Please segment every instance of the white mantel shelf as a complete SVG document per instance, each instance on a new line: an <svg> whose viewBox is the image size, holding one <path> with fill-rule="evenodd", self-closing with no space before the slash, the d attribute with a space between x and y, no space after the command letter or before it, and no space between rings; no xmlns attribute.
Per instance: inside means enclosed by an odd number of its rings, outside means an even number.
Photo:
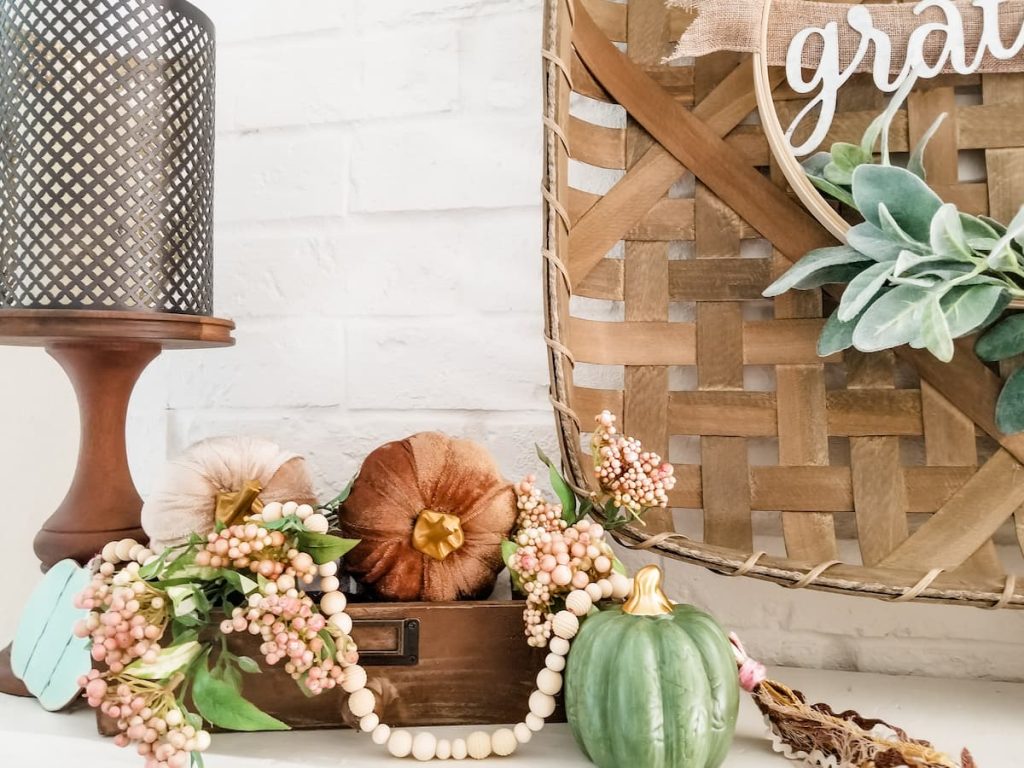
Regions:
<svg viewBox="0 0 1024 768"><path fill-rule="evenodd" d="M826 701L839 710L853 708L868 716L878 716L906 729L913 736L932 740L937 746L957 755L962 745L969 746L980 768L1019 768L1024 762L1024 684L914 678L842 672L787 669L773 671L773 677L808 693L814 701ZM120 750L96 734L92 713L48 714L31 701L0 695L0 764L6 768L34 765L46 768L65 766L108 768L139 768L143 764L133 750ZM353 768L418 764L413 761L396 761L364 737L345 730L275 734L217 734L205 762L211 768L318 766ZM487 764L516 768L569 768L590 765L577 750L566 725L550 725L512 758L490 760ZM764 727L752 702L744 696L735 743L724 768L783 768L791 763L773 753L763 735ZM472 728L437 729L453 736L468 733Z"/></svg>

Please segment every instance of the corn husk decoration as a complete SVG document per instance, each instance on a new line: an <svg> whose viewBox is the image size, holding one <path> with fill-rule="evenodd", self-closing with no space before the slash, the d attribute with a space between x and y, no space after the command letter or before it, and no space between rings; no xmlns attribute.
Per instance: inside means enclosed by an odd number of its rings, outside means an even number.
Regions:
<svg viewBox="0 0 1024 768"><path fill-rule="evenodd" d="M768 680L764 666L749 657L736 635L730 634L738 667L741 687L749 692L765 719L775 751L790 759L821 768L977 768L969 752L964 748L959 764L934 749L928 742L911 738L903 730L878 719L865 718L855 711L834 712L830 706L822 703L808 704L803 695L776 681Z"/></svg>

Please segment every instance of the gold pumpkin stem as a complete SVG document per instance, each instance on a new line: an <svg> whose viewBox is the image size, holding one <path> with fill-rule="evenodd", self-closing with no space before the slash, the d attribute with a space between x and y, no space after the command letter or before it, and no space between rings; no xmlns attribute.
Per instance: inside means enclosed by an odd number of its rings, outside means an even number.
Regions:
<svg viewBox="0 0 1024 768"><path fill-rule="evenodd" d="M637 616L657 616L671 614L673 609L671 603L661 588L663 573L660 567L653 565L649 565L642 568L635 574L633 591L622 608L625 613Z"/></svg>
<svg viewBox="0 0 1024 768"><path fill-rule="evenodd" d="M418 515L412 535L412 544L415 549L436 560L441 561L464 544L464 535L459 518L455 516L424 509Z"/></svg>
<svg viewBox="0 0 1024 768"><path fill-rule="evenodd" d="M261 511L263 507L262 501L258 497L263 488L256 480L250 480L245 482L239 491L222 491L217 494L215 502L215 519L227 526L232 525L251 514L255 514Z"/></svg>

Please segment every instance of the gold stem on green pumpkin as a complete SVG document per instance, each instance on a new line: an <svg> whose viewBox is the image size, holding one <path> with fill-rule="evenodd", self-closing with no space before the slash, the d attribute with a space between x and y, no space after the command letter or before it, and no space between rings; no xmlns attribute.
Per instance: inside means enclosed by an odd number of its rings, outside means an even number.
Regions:
<svg viewBox="0 0 1024 768"><path fill-rule="evenodd" d="M441 561L464 544L464 535L459 518L453 515L446 514L427 509L423 509L418 515L412 535L412 544L415 549L436 560Z"/></svg>
<svg viewBox="0 0 1024 768"><path fill-rule="evenodd" d="M637 616L657 616L671 614L673 609L671 603L661 588L663 574L662 569L655 565L649 565L642 568L635 574L633 591L622 608L625 613Z"/></svg>

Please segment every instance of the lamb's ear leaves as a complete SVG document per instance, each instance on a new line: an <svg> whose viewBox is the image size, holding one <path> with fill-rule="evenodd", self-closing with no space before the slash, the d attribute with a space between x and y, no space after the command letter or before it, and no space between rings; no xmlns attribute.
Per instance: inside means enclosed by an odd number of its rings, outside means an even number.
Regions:
<svg viewBox="0 0 1024 768"><path fill-rule="evenodd" d="M930 300L930 294L926 289L911 285L900 285L884 294L869 306L855 328L853 335L854 346L859 350L865 352L873 352L908 344L919 335L919 325L922 311L925 303Z"/></svg>
<svg viewBox="0 0 1024 768"><path fill-rule="evenodd" d="M866 259L865 255L846 245L816 249L806 254L781 276L763 291L763 296L770 298L776 296L796 287L804 281L825 270L835 267L863 263Z"/></svg>
<svg viewBox="0 0 1024 768"><path fill-rule="evenodd" d="M988 285L969 284L952 287L941 299L941 305L953 338L958 338L982 328L992 321L1003 311L1010 301L1010 294L1001 285Z"/></svg>
<svg viewBox="0 0 1024 768"><path fill-rule="evenodd" d="M901 230L918 242L926 243L929 239L931 221L943 203L925 182L911 172L901 167L869 164L860 166L853 172L852 190L856 206L865 219L877 227L885 229L879 213L879 205L884 205Z"/></svg>
<svg viewBox="0 0 1024 768"><path fill-rule="evenodd" d="M838 308L827 320L820 334L817 346L817 354L821 356L826 357L849 348L853 345L853 336L854 330L865 310L849 321L843 321L838 318Z"/></svg>
<svg viewBox="0 0 1024 768"><path fill-rule="evenodd" d="M1015 371L1006 382L996 403L996 425L1004 433L1011 434L1024 431L1024 367Z"/></svg>
<svg viewBox="0 0 1024 768"><path fill-rule="evenodd" d="M990 362L994 362L1006 359L1024 353L1024 314L1013 314L1001 320L986 331L977 341L975 345L975 351L980 359Z"/></svg>

